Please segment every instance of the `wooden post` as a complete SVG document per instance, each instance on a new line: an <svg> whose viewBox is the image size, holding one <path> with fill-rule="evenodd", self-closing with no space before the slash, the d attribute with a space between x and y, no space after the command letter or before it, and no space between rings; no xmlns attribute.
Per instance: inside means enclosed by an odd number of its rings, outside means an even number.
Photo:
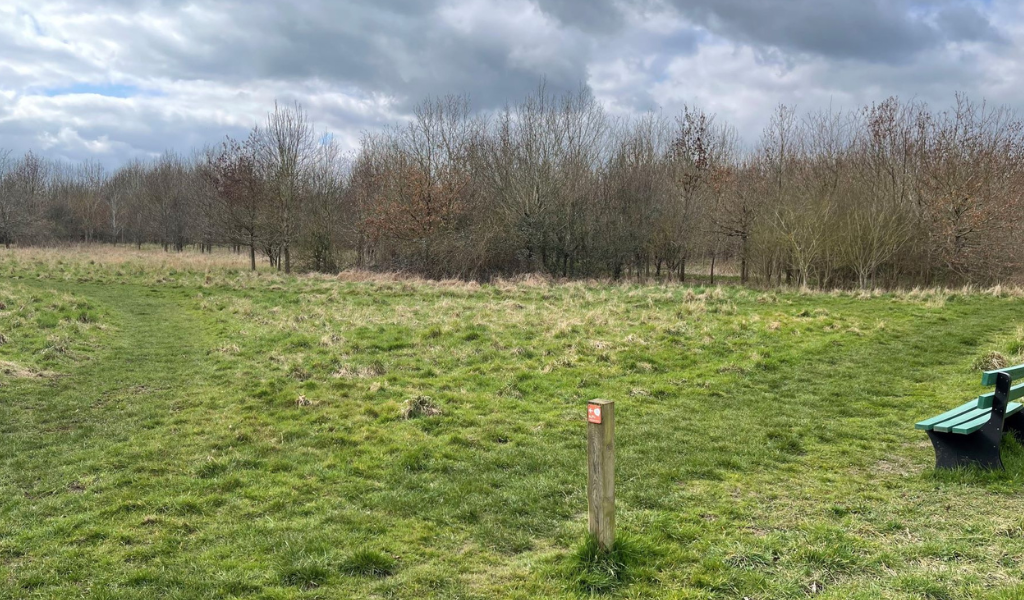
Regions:
<svg viewBox="0 0 1024 600"><path fill-rule="evenodd" d="M615 539L614 470L614 402L607 400L593 400L588 403L588 433L587 438L588 460L588 483L589 531L597 540L602 549L609 550L613 547Z"/></svg>

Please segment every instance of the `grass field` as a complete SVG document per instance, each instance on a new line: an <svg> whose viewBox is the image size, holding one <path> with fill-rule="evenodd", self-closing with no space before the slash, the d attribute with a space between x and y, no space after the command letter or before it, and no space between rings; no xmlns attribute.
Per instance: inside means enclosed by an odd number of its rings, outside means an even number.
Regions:
<svg viewBox="0 0 1024 600"><path fill-rule="evenodd" d="M1006 472L933 473L931 446L912 424L980 394L979 368L993 351L1017 359L1024 348L1024 297L1014 290L830 294L648 285L556 284L534 279L483 285L359 275L290 277L245 271L245 257L81 248L72 250L14 250L0 255L0 598L555 598L592 595L629 598L1024 598L1024 450L1012 440L1005 441ZM586 537L585 400L601 397L616 400L619 562L590 559Z"/></svg>

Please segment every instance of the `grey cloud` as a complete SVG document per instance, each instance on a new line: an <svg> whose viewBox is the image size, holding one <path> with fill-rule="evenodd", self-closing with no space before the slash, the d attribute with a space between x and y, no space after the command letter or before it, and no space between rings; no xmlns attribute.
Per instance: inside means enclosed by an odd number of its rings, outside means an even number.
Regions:
<svg viewBox="0 0 1024 600"><path fill-rule="evenodd" d="M953 5L945 8L938 13L936 21L938 28L946 34L951 39L957 41L982 41L1004 43L1008 40L995 29L989 19L979 11L976 7L968 5Z"/></svg>
<svg viewBox="0 0 1024 600"><path fill-rule="evenodd" d="M109 161L135 153L150 154L171 146L184 150L245 129L209 113L259 115L266 98L303 102L320 124L350 139L405 115L424 97L466 92L477 109L488 110L525 96L543 79L554 93L588 84L619 111L672 110L681 99L698 96L723 108L722 119L752 123L751 113L765 112L775 102L870 101L893 93L945 101L957 89L981 95L993 88L992 56L1020 69L1020 53L1006 25L993 16L998 8L1021 24L1024 16L1010 8L962 0L548 0L297 0L290 2L271 0L65 0L61 2L14 0L15 10L0 8L0 14L31 15L49 38L33 41L31 20L17 24L19 36L4 36L13 25L0 24L0 146L27 148L45 138L54 144L48 153L82 157L91 151L67 131L89 141L110 137ZM80 83L108 82L163 92L167 97L145 101L47 104L45 111L23 111L15 118L4 106L3 93L25 96L46 89L69 89ZM752 74L742 82L715 79L742 75L695 61L685 72L672 68L673 61L697 57L707 47L725 48L714 60L751 51L757 59L742 63ZM1019 79L1004 67L999 89L1008 90ZM379 96L390 101L352 108L352 103ZM192 100L179 89L197 90L206 106Z"/></svg>
<svg viewBox="0 0 1024 600"><path fill-rule="evenodd" d="M958 40L964 39L998 41L998 36L985 17L972 5L964 3L938 2L909 2L897 0L672 0L679 12L721 35L751 44L772 46L787 50L835 58L897 63L906 62L917 53L937 46L947 39ZM932 19L936 11L957 18L955 23L948 18ZM963 26L965 16L971 24L968 29Z"/></svg>
<svg viewBox="0 0 1024 600"><path fill-rule="evenodd" d="M667 39L657 48L630 37L623 7L639 10L657 6L653 0L538 0L537 6L561 28L549 38L555 41L544 61L533 65L515 61L518 39L530 32L516 30L513 23L488 22L486 27L464 31L445 22L438 14L444 3L395 0L368 2L312 0L285 3L215 0L202 3L200 12L185 2L122 0L111 5L137 11L156 10L179 21L184 38L147 31L109 31L109 36L126 36L134 51L117 58L116 67L128 72L150 72L173 78L243 82L253 78L292 80L323 78L393 95L410 105L424 96L467 92L485 109L519 97L543 76L554 89L570 89L588 80L588 66L597 54L645 52L667 56L693 50L690 38L677 48ZM920 52L938 47L947 40L998 41L1001 37L975 5L962 2L910 3L904 0L669 0L681 16L719 36L754 46L767 58L773 48L792 53L893 64L909 64ZM496 11L498 4L484 10Z"/></svg>
<svg viewBox="0 0 1024 600"><path fill-rule="evenodd" d="M126 42L132 49L115 58L112 67L125 73L144 73L174 79L209 79L239 83L256 78L287 80L317 78L354 85L416 102L423 96L468 92L484 106L495 106L520 95L544 76L555 89L569 89L586 81L591 42L581 33L553 37L555 54L534 65L519 64L512 60L520 33L501 23L491 23L488 31L462 31L442 21L438 14L439 3L390 0L367 3L346 2L242 3L222 0L202 3L200 12L180 3L121 2L121 6L133 11L157 10L181 26L171 35L142 28L124 28L119 20L105 26L104 36Z"/></svg>
<svg viewBox="0 0 1024 600"><path fill-rule="evenodd" d="M561 23L581 28L586 31L598 33L612 33L622 29L624 22L621 5L612 0L590 0L586 1L574 0L540 0L538 4L546 13L558 19Z"/></svg>

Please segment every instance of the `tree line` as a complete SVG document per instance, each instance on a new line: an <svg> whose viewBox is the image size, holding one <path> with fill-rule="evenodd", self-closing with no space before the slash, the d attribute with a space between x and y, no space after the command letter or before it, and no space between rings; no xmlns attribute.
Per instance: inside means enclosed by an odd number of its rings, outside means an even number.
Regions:
<svg viewBox="0 0 1024 600"><path fill-rule="evenodd" d="M430 277L487 278L539 272L558 277L646 277L685 281L697 264L705 277L727 262L745 283L871 288L1006 281L1019 275L1024 174L1024 126L1010 108L977 103L959 94L950 108L936 112L923 103L892 98L852 111L825 110L798 114L792 107L777 106L757 144L743 144L734 129L698 107L686 107L677 115L649 114L627 119L611 117L587 90L552 95L543 86L519 102L489 113L474 112L467 97L436 98L421 103L407 122L364 135L357 151L345 154L330 135L318 132L300 106L277 107L247 135L185 155L169 152L150 161L134 160L109 173L96 162L72 164L0 152L0 242L6 245L71 241L161 245L168 251L226 245L247 253L253 270L261 259L280 269L332 272L348 267L410 272Z"/></svg>

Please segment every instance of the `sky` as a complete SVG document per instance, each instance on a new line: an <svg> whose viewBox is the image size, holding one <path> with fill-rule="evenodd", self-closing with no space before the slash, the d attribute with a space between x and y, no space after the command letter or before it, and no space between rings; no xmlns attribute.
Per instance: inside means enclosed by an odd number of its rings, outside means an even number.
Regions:
<svg viewBox="0 0 1024 600"><path fill-rule="evenodd" d="M355 149L362 133L407 120L416 103L432 95L467 94L476 110L489 111L525 97L543 80L553 92L587 86L611 115L626 116L657 110L670 117L686 104L697 105L735 127L743 140L754 143L779 102L802 111L852 109L893 96L922 101L937 109L949 106L959 90L974 99L1024 109L1024 3L1011 0L382 0L201 0L3 0L0 4L0 148L74 161L93 159L113 168L134 157L155 157L168 148L184 152L245 133L278 103L300 103L320 130L331 133L346 148Z"/></svg>

